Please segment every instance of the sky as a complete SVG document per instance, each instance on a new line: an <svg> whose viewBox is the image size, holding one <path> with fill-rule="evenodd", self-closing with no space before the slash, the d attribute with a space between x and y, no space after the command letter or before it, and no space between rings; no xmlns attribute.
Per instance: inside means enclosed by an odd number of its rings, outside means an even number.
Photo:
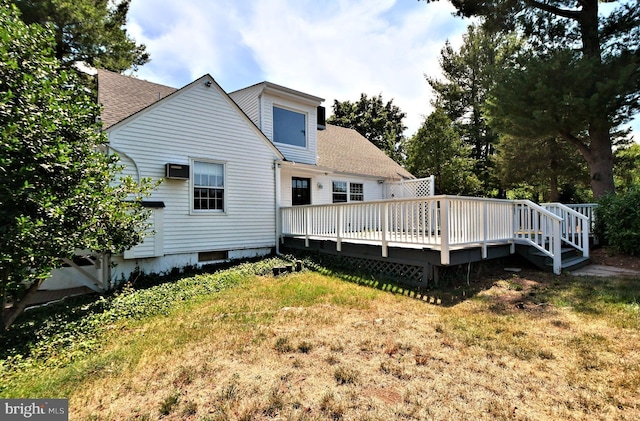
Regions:
<svg viewBox="0 0 640 421"><path fill-rule="evenodd" d="M412 0L131 0L126 30L137 42L145 44L152 61L139 68L136 77L179 89L208 72L226 92L231 92L265 80L326 99L324 105L330 115L334 101L357 101L363 92L370 97L381 94L384 102L391 100L406 114L407 137L413 135L431 110L430 99L434 96L424 76L441 78L439 62L440 52L447 40L457 49L462 43L462 37L471 21L452 16L454 9L447 0L429 3ZM640 118L635 118L634 129L636 140L640 140Z"/></svg>

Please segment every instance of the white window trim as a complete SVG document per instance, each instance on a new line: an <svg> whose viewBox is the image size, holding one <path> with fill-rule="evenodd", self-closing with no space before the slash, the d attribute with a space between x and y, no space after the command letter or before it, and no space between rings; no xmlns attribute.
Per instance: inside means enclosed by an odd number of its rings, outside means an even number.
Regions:
<svg viewBox="0 0 640 421"><path fill-rule="evenodd" d="M189 198L189 215L205 215L209 216L214 215L227 215L228 205L228 185L227 170L228 162L226 161L202 158L190 158ZM224 193L224 207L222 210L216 209L194 209L194 200L195 178L194 174L195 166L195 162L209 163L222 165L223 167L224 187L223 185Z"/></svg>
<svg viewBox="0 0 640 421"><path fill-rule="evenodd" d="M363 202L364 200L364 189L365 183L361 182L349 182L348 185L348 202ZM358 184L362 186L362 193L352 193L351 188L353 184ZM362 196L362 200L352 200L351 196L353 195L351 194L357 194Z"/></svg>
<svg viewBox="0 0 640 421"><path fill-rule="evenodd" d="M272 133L273 143L275 144L300 150L309 150L310 139L310 135L309 112L291 107L280 103L273 102L271 110L272 129ZM287 143L278 142L275 137L275 119L274 115L273 108L278 108L296 113L301 114L305 116L305 146L294 145Z"/></svg>
<svg viewBox="0 0 640 421"><path fill-rule="evenodd" d="M359 202L363 202L365 197L365 183L360 181L333 180L331 180L331 187L332 185L331 195L332 203L342 203ZM333 190L334 186L334 183L346 183L346 202L333 202L333 195L337 193ZM358 184L362 185L362 196L363 200L359 201L351 200L351 184Z"/></svg>

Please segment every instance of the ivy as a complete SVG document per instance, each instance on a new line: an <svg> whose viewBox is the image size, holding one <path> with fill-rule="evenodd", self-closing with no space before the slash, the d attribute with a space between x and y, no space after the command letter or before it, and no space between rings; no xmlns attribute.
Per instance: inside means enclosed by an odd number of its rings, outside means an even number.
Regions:
<svg viewBox="0 0 640 421"><path fill-rule="evenodd" d="M0 343L4 344L0 350L0 396L4 390L2 385L7 383L1 379L17 375L23 370L33 367L60 367L99 349L102 343L102 336L118 324L169 314L180 305L210 296L223 290L236 286L243 280L256 275L264 276L270 274L273 267L286 264L281 258L271 258L253 262L237 263L231 267L210 273L199 273L188 276L173 276L144 275L142 285L155 285L140 289L129 283L112 295L79 297L56 304L29 311L8 331L0 334Z"/></svg>

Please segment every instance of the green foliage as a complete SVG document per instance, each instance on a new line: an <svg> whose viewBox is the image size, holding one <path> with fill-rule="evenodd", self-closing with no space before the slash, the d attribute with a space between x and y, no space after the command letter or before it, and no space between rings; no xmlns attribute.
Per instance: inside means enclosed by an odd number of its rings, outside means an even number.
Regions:
<svg viewBox="0 0 640 421"><path fill-rule="evenodd" d="M596 224L595 231L597 236L620 253L631 255L640 255L640 185L635 185L624 192L606 195L599 200L596 210Z"/></svg>
<svg viewBox="0 0 640 421"><path fill-rule="evenodd" d="M533 139L561 137L572 144L583 156L589 167L593 193L596 198L614 190L612 155L613 137L618 127L629 120L640 108L640 10L636 1L624 2L607 16L599 10L599 0L541 2L524 0L451 0L461 16L479 16L486 29L504 33L516 33L525 41L521 52L503 66L504 72L499 72L489 105L492 129L514 137Z"/></svg>
<svg viewBox="0 0 640 421"><path fill-rule="evenodd" d="M498 152L497 165L503 187L510 189L516 188L525 182L530 186L534 187L537 192L543 192L543 201L559 202L563 186L588 186L589 175L584 160L577 152L575 148L558 138L545 138L528 140L508 136L504 136L497 148ZM563 203L569 203L575 195L566 191L563 197Z"/></svg>
<svg viewBox="0 0 640 421"><path fill-rule="evenodd" d="M35 23L43 26L48 25L53 29L55 40L55 56L66 68L77 62L83 62L91 66L121 72L130 68L136 69L150 60L145 46L137 44L128 34L124 27L131 0L114 2L107 0L13 0L22 13L23 19L27 24Z"/></svg>
<svg viewBox="0 0 640 421"><path fill-rule="evenodd" d="M455 52L450 43L446 43L440 54L440 65L444 80L427 77L428 82L435 94L435 98L432 102L434 106L443 108L453 123L464 145L470 147L470 156L473 160L475 174L482 183L482 195L487 196L495 189L499 187L494 172L494 162L495 146L498 141L498 135L488 125L482 113L483 108L489 91L495 82L494 69L505 54L509 54L511 47L509 38L491 34L476 25L470 25L463 39L463 45Z"/></svg>
<svg viewBox="0 0 640 421"><path fill-rule="evenodd" d="M393 104L393 100L384 103L381 95L369 97L362 92L360 100L353 102L347 101L341 102L334 99L333 112L326 122L342 127L354 129L397 162L402 164L403 158L403 152L402 148L404 139L403 131L407 129L403 122L406 114Z"/></svg>
<svg viewBox="0 0 640 421"><path fill-rule="evenodd" d="M0 396L5 389L1 386L6 384L5 377L18 374L21 369L37 366L47 367L64 366L95 351L99 345L101 336L115 325L130 320L140 320L159 315L168 315L182 304L205 299L218 292L234 286L247 277L257 275L265 276L270 273L272 267L283 264L282 259L272 258L254 262L242 263L214 273L205 273L177 279L148 275L145 281L148 285L154 280L155 286L137 290L130 285L111 295L99 297L80 297L57 304L29 311L6 332L0 332L0 376Z"/></svg>
<svg viewBox="0 0 640 421"><path fill-rule="evenodd" d="M634 143L627 147L617 149L614 153L614 178L617 189L623 191L635 185L640 185L640 144Z"/></svg>
<svg viewBox="0 0 640 421"><path fill-rule="evenodd" d="M100 252L118 253L140 242L146 225L147 213L141 206L141 199L154 187L148 179L137 183L129 178L118 180L118 156L105 154L107 141L97 120L99 109L90 95L84 90L73 72L61 70L59 62L51 55L53 45L50 33L36 25L27 26L19 19L17 9L4 3L0 11L0 185L0 300L7 294L19 297L23 285L44 279L62 258L71 256L76 249L88 249Z"/></svg>
<svg viewBox="0 0 640 421"><path fill-rule="evenodd" d="M435 189L437 194L462 194L470 195L479 194L481 187L480 181L474 173L474 162L470 155L470 147L462 144L460 137L442 108L438 108L427 117L418 131L407 143L408 158L407 163L407 169L419 178L429 175L434 175L436 184Z"/></svg>

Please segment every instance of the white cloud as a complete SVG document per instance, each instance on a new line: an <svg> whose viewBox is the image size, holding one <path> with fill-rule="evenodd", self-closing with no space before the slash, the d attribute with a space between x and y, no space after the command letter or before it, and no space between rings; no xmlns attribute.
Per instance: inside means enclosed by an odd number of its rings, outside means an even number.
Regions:
<svg viewBox="0 0 640 421"><path fill-rule="evenodd" d="M330 110L334 100L357 100L361 93L376 95L380 93L385 101L392 99L408 116L405 121L410 135L417 130L424 114L430 111L429 100L431 93L423 74L439 75L438 54L447 38L459 39L467 23L450 15L453 9L448 2L425 3L402 0L340 0L323 2L292 0L255 0L250 2L193 0L172 1L136 0L131 3L129 31L137 41L145 43L153 61L139 69L138 77L177 87L182 86L205 73L211 73L226 90L235 90L263 79L325 98L325 106Z"/></svg>
<svg viewBox="0 0 640 421"><path fill-rule="evenodd" d="M408 114L409 134L416 131L422 119L421 115L429 113L430 90L423 77L424 73L439 73L438 57L447 35L443 30L449 30L457 38L465 24L451 16L452 7L446 2L427 5L420 3L396 17L395 24L390 24L385 15L392 11L393 1L363 1L339 2L324 14L310 13L303 7L293 7L285 0L260 1L251 15L245 17L240 30L244 43L249 46L268 80L326 98L327 109L331 107L333 100L357 100L362 92L371 95L382 94L384 100L393 99L395 104ZM446 27L441 24L448 20L452 26Z"/></svg>
<svg viewBox="0 0 640 421"><path fill-rule="evenodd" d="M179 88L208 72L229 92L263 80L269 81L325 98L325 105L330 112L334 99L356 101L362 92L370 96L380 94L386 102L391 99L407 114L408 135L413 134L431 109L429 102L432 95L423 75L440 76L439 52L448 38L455 48L461 45L462 35L470 22L452 16L453 8L447 0L429 4L412 0L215 0L133 0L130 7L128 30L137 41L146 44L153 61L139 69L138 77ZM637 142L640 117L632 122Z"/></svg>
<svg viewBox="0 0 640 421"><path fill-rule="evenodd" d="M224 72L235 52L233 40L237 35L233 27L235 2L227 1L185 0L159 3L153 0L138 0L131 3L128 28L133 37L138 41L146 45L151 57L151 63L140 68L138 76L157 82L180 87L207 73L214 75Z"/></svg>

